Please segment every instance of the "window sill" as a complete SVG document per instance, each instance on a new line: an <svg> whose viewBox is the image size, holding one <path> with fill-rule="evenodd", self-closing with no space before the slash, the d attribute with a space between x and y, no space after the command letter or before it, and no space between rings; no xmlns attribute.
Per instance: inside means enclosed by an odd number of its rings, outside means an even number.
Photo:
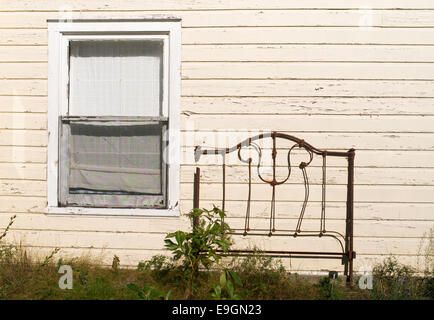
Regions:
<svg viewBox="0 0 434 320"><path fill-rule="evenodd" d="M170 209L145 209L105 208L74 207L47 207L46 212L48 215L59 216L94 216L109 217L113 216L122 217L180 217L179 205L174 208Z"/></svg>

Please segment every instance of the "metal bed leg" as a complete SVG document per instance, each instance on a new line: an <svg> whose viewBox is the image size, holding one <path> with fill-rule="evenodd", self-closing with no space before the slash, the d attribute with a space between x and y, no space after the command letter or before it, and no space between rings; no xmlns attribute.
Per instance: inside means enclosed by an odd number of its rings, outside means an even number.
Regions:
<svg viewBox="0 0 434 320"><path fill-rule="evenodd" d="M196 171L194 174L194 184L193 203L193 209L199 209L199 205L200 195L199 196L200 190L200 168L198 167L196 167ZM195 229L199 224L199 217L195 216L193 220L193 229Z"/></svg>
<svg viewBox="0 0 434 320"><path fill-rule="evenodd" d="M346 269L348 270L347 277L347 284L352 287L353 283L353 260L355 257L355 253L353 250L353 231L354 201L354 164L355 150L351 148L348 152L348 172L347 195L347 216L346 221L347 225L346 232L346 252L347 256Z"/></svg>

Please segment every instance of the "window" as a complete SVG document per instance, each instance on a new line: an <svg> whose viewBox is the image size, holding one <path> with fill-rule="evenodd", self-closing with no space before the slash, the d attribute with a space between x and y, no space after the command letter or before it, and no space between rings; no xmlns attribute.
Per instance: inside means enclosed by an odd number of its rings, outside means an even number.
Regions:
<svg viewBox="0 0 434 320"><path fill-rule="evenodd" d="M58 20L49 20L49 131L48 154L48 211L56 213L150 215L178 215L179 178L180 48L180 19L145 19L141 20L76 20L65 22Z"/></svg>

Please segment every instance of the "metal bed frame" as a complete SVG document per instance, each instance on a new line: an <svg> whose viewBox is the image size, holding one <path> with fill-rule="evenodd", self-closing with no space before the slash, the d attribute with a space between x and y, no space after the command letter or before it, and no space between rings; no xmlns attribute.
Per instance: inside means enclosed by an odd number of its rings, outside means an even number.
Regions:
<svg viewBox="0 0 434 320"><path fill-rule="evenodd" d="M314 237L332 237L338 241L342 250L334 252L314 251L275 251L271 250L261 251L263 254L277 257L308 258L341 259L344 266L344 272L347 284L351 286L353 282L353 261L357 255L353 248L353 221L354 211L353 207L354 199L354 164L355 150L351 149L345 152L330 151L317 149L303 140L287 134L276 132L271 132L253 136L230 148L204 149L198 145L195 149L195 160L198 161L202 155L221 155L223 160L222 169L222 210L225 211L226 193L226 155L237 151L239 160L248 165L248 192L244 228L231 229L230 235L253 236ZM278 229L275 224L276 214L275 204L276 200L276 188L289 180L292 167L290 161L291 153L295 148L304 149L311 159L307 162L301 162L297 165L303 175L305 194L297 224L296 229ZM326 173L328 157L340 157L347 158L348 163L347 172L347 188L345 234L339 232L326 229ZM244 159L241 154L242 148L251 148L257 153L258 163L256 167L256 173L261 181L272 187L270 219L268 229L250 227L250 216L252 196L252 157ZM309 182L306 169L313 160L314 155L322 156L322 188L320 230L303 230L302 225L304 215L309 199ZM289 148L287 155L288 175L279 181L276 176L277 139L282 139L294 142L293 146ZM263 139L272 139L272 155L272 179L266 179L261 173L261 163L263 156L262 148L256 143ZM200 168L196 166L196 171L194 175L194 183L193 204L194 208L199 208L200 202ZM254 250L230 250L221 254L242 256L254 253ZM192 225L197 226L199 221L195 218Z"/></svg>

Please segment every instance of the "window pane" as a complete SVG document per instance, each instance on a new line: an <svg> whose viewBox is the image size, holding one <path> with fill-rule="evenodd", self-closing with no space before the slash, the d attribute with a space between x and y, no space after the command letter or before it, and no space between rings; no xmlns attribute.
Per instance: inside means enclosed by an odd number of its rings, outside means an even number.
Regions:
<svg viewBox="0 0 434 320"><path fill-rule="evenodd" d="M76 120L68 122L63 122L62 131L61 167L60 196L62 205L70 205L104 207L161 207L165 205L165 178L166 170L162 162L162 138L165 124L157 121L127 121Z"/></svg>
<svg viewBox="0 0 434 320"><path fill-rule="evenodd" d="M71 124L70 161L70 173L69 188L75 190L86 190L149 194L161 194L161 126L157 124L145 125L131 125L115 126L105 125Z"/></svg>
<svg viewBox="0 0 434 320"><path fill-rule="evenodd" d="M163 96L163 40L95 40L93 41L72 41L70 56L70 104L69 115L106 116L160 116Z"/></svg>

